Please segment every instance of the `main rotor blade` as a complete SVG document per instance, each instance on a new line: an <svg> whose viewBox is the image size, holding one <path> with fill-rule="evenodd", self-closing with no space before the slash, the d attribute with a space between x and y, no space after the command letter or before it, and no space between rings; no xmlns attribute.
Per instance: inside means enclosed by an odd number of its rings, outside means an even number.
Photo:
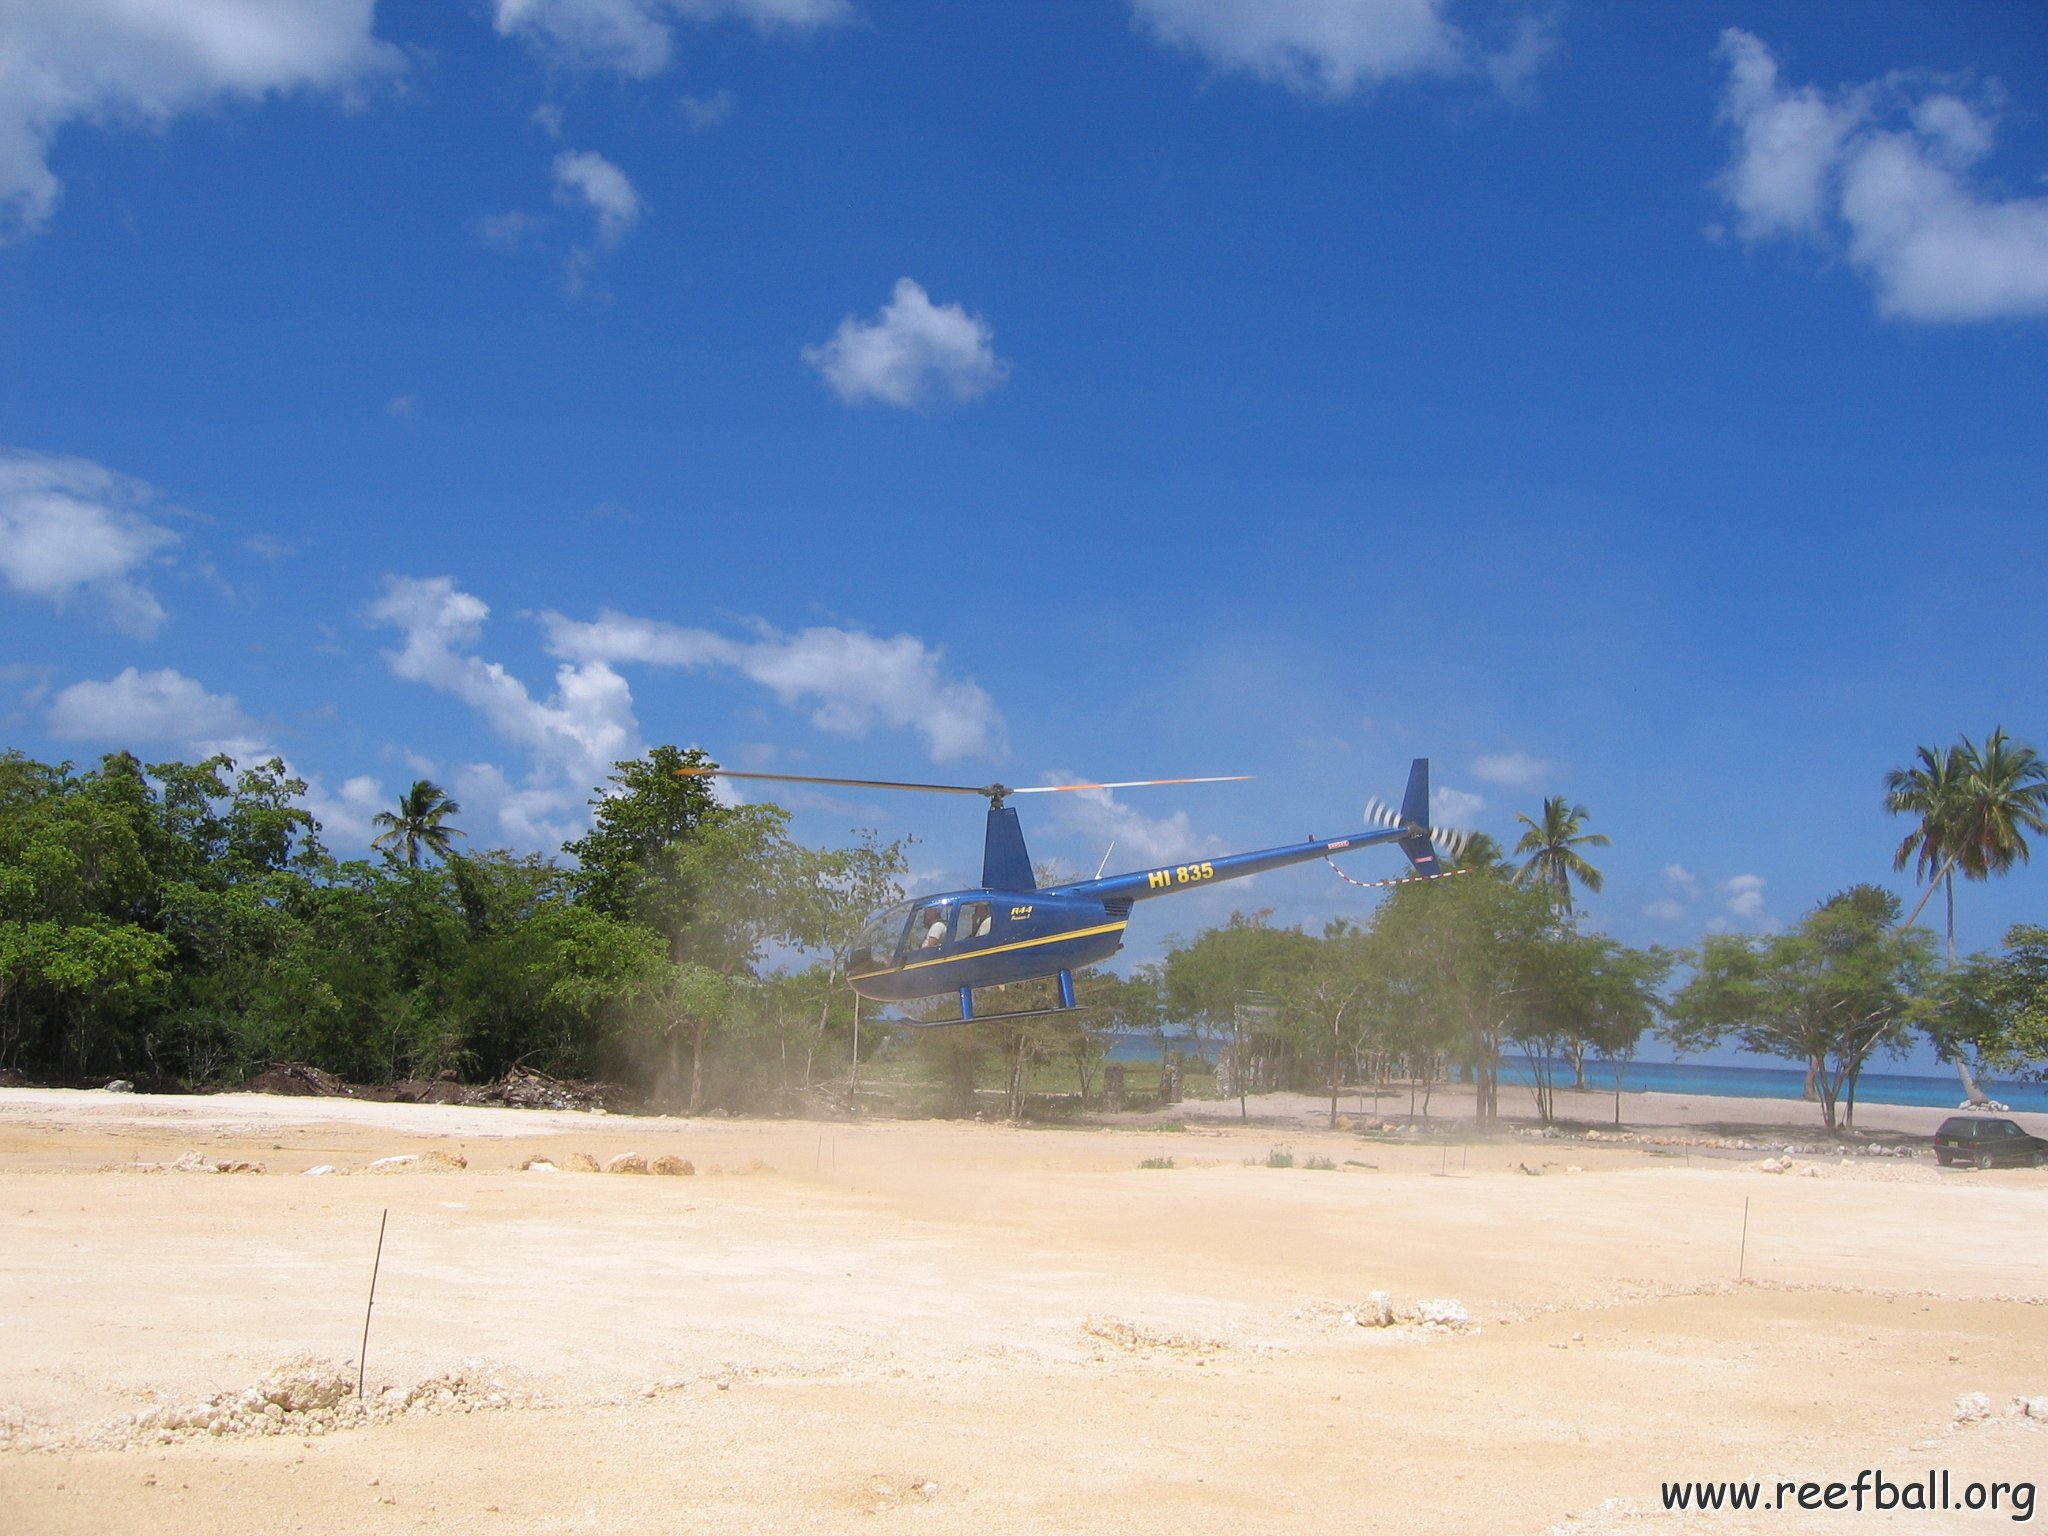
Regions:
<svg viewBox="0 0 2048 1536"><path fill-rule="evenodd" d="M721 768L682 768L674 771L680 776L763 780L840 786L871 787L905 790L980 795L987 796L997 792L998 786L964 786L759 772L734 771Z"/></svg>
<svg viewBox="0 0 2048 1536"><path fill-rule="evenodd" d="M1112 790L1131 787L1246 781L1255 777L1248 775L1170 778L1136 781L1123 781L1103 783L1077 783L1018 787L1008 790L1007 794L1018 794L1096 790Z"/></svg>

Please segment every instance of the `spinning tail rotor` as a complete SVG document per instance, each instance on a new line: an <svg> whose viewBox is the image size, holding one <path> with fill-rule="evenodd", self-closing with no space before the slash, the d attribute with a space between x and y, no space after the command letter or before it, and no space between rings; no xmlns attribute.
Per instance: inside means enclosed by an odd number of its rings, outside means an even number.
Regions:
<svg viewBox="0 0 2048 1536"><path fill-rule="evenodd" d="M1467 831L1433 826L1428 823L1429 804L1428 759L1417 759L1413 761L1401 808L1397 811L1374 798L1368 801L1364 813L1369 824L1403 834L1396 840L1416 872L1412 878L1434 879L1457 871L1443 867L1446 860L1454 863L1463 853L1472 835Z"/></svg>

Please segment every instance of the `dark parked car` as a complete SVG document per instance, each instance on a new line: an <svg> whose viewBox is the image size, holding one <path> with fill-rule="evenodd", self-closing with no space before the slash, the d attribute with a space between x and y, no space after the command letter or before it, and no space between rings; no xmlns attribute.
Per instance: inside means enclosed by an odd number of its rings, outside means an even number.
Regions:
<svg viewBox="0 0 2048 1536"><path fill-rule="evenodd" d="M1978 1116L1952 1116L1943 1122L1933 1138L1938 1162L1945 1166L1961 1161L1984 1169L1998 1164L2048 1166L2048 1141L2028 1134L2013 1120Z"/></svg>

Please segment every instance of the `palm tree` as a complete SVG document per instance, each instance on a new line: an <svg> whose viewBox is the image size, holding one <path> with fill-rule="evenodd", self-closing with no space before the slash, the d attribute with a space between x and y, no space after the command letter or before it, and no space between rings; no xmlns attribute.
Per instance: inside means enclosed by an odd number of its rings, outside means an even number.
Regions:
<svg viewBox="0 0 2048 1536"><path fill-rule="evenodd" d="M1906 921L1909 926L1917 917L1938 883L1946 892L1948 954L1952 966L1955 958L1953 872L1953 849L1960 797L1968 767L1963 745L1941 750L1923 745L1916 750L1916 765L1889 770L1885 777L1885 809L1892 814L1918 815L1918 825L1904 838L1894 854L1894 870L1903 869L1910 860L1915 864L1915 880L1929 880L1928 891Z"/></svg>
<svg viewBox="0 0 2048 1536"><path fill-rule="evenodd" d="M1994 728L1980 753L1965 740L1961 743L1968 765L1957 808L1955 860L1967 879L1982 880L2009 872L2014 864L2031 860L2025 833L2048 833L2048 763L2030 746L2011 743L2001 728Z"/></svg>
<svg viewBox="0 0 2048 1536"><path fill-rule="evenodd" d="M419 866L422 847L444 859L451 853L451 837L464 835L459 829L445 824L447 818L462 811L441 787L429 780L420 779L400 798L398 812L378 812L372 823L383 829L372 841L372 846L392 849L403 848L408 866Z"/></svg>
<svg viewBox="0 0 2048 1536"><path fill-rule="evenodd" d="M1549 887L1553 901L1561 916L1569 917L1572 910L1572 884L1574 880L1590 892L1599 893L1604 883L1603 875L1577 851L1580 847L1607 846L1611 840L1604 834L1581 832L1589 813L1583 805L1568 805L1562 796L1544 799L1539 820L1518 813L1517 819L1526 829L1513 851L1530 855L1519 871L1518 880Z"/></svg>
<svg viewBox="0 0 2048 1536"><path fill-rule="evenodd" d="M1918 814L1922 821L1895 852L1895 869L1916 860L1916 878L1933 871L1926 892L1901 927L1913 924L1938 884L1947 893L1947 944L1950 966L1955 964L1953 877L1959 869L1966 879L1985 880L2031 858L2026 832L2048 832L2048 765L2031 746L2011 744L2000 726L1994 728L1981 751L1965 737L1942 755L1927 747L1917 749L1918 767L1891 770L1886 777L1886 808L1896 814ZM1960 1053L1954 1061L1970 1103L1985 1102L1985 1096Z"/></svg>
<svg viewBox="0 0 2048 1536"><path fill-rule="evenodd" d="M1921 822L1895 852L1895 869L1916 859L1916 876L1933 870L1929 888L1906 922L1911 925L1938 883L1948 892L1948 951L1954 962L1953 875L1959 870L1966 879L1987 880L2031 859L2026 833L2048 833L2048 763L2030 746L2012 743L2001 728L1993 728L1981 750L1964 737L1943 755L1922 746L1916 767L1892 770L1886 777L1886 807L1897 814L1920 814Z"/></svg>

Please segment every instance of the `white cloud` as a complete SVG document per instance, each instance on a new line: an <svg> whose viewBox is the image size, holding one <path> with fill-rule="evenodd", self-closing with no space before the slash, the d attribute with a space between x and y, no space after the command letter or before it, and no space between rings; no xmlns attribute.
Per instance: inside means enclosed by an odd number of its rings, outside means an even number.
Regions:
<svg viewBox="0 0 2048 1536"><path fill-rule="evenodd" d="M164 618L163 608L137 574L176 541L177 536L142 513L157 498L151 487L87 460L0 449L0 578L14 591L65 606L83 593L96 600L120 630L142 636L154 635Z"/></svg>
<svg viewBox="0 0 2048 1536"><path fill-rule="evenodd" d="M344 781L337 792L330 794L318 780L309 776L305 804L320 825L323 842L331 846L367 847L377 830L373 817L380 812L391 809L396 797L388 797L380 780L368 775L352 776Z"/></svg>
<svg viewBox="0 0 2048 1536"><path fill-rule="evenodd" d="M1555 48L1550 27L1532 17L1513 24L1506 46L1491 54L1446 17L1447 0L1151 0L1132 0L1135 22L1164 44L1191 49L1220 70L1243 72L1306 96L1335 99L1398 77L1455 75L1481 69L1505 90L1517 89Z"/></svg>
<svg viewBox="0 0 2048 1536"><path fill-rule="evenodd" d="M131 666L110 679L80 681L58 692L51 701L47 721L50 734L58 739L102 742L121 747L175 745L206 754L222 750L242 758L260 749L256 728L232 695L211 694L198 682L172 669L143 672Z"/></svg>
<svg viewBox="0 0 2048 1536"><path fill-rule="evenodd" d="M881 636L823 625L786 635L766 625L757 626L755 639L739 641L717 633L606 611L588 623L544 612L550 653L585 665L630 662L695 669L728 668L770 689L786 708L807 708L817 729L857 737L878 724L920 733L934 761L999 754L1003 747L1003 722L988 694L975 683L946 676L942 651L911 635Z"/></svg>
<svg viewBox="0 0 2048 1536"><path fill-rule="evenodd" d="M2048 315L2048 196L2001 198L1969 175L1994 146L1994 123L1988 105L1972 105L1920 76L1901 73L1829 94L1812 86L1786 87L1770 49L1752 34L1732 28L1724 32L1719 51L1730 72L1719 116L1734 131L1734 156L1716 183L1744 240L1795 239L1829 250L1840 248L1875 290L1880 314L1931 323Z"/></svg>
<svg viewBox="0 0 2048 1536"><path fill-rule="evenodd" d="M871 400L913 409L947 395L958 401L972 400L1003 383L1010 365L994 353L992 327L957 304L935 306L920 285L906 276L895 283L892 298L870 322L848 314L828 343L804 347L802 355L849 405Z"/></svg>
<svg viewBox="0 0 2048 1536"><path fill-rule="evenodd" d="M1696 873L1677 863L1672 863L1665 866L1663 873L1666 883L1683 894L1687 901L1696 898L1699 892L1699 880Z"/></svg>
<svg viewBox="0 0 2048 1536"><path fill-rule="evenodd" d="M554 158L552 170L557 201L569 206L582 205L594 215L596 239L601 246L614 246L639 219L643 206L631 182L620 168L595 152L563 152Z"/></svg>
<svg viewBox="0 0 2048 1536"><path fill-rule="evenodd" d="M349 89L402 67L402 54L372 36L374 0L9 0L0 7L0 238L34 233L49 220L62 190L47 161L51 143L67 124L161 127L181 114L300 89Z"/></svg>
<svg viewBox="0 0 2048 1536"><path fill-rule="evenodd" d="M501 35L520 37L551 62L571 67L608 70L641 80L661 73L671 61L675 21L709 22L729 17L750 23L761 31L803 31L848 20L854 14L848 0L494 0L494 26Z"/></svg>
<svg viewBox="0 0 2048 1536"><path fill-rule="evenodd" d="M1433 825L1447 829L1467 829L1478 814L1485 809L1486 801L1479 795L1460 791L1446 786L1439 786L1433 791L1431 799Z"/></svg>
<svg viewBox="0 0 2048 1536"><path fill-rule="evenodd" d="M514 210L498 214L482 216L475 221L473 228L479 240L487 246L501 250L518 250L536 230L537 222L529 213Z"/></svg>
<svg viewBox="0 0 2048 1536"><path fill-rule="evenodd" d="M1644 915L1659 921L1676 921L1684 915L1685 909L1682 903L1671 899L1661 899L1647 904L1643 909Z"/></svg>
<svg viewBox="0 0 2048 1536"><path fill-rule="evenodd" d="M456 697L476 711L497 735L529 754L532 769L525 787L492 794L505 832L526 847L544 845L560 828L573 828L590 793L603 782L612 764L640 751L629 686L603 659L558 666L553 697L539 701L504 666L472 654L490 610L479 598L457 589L451 578L387 577L384 594L367 612L372 622L400 630L404 645L385 655L395 674Z"/></svg>
<svg viewBox="0 0 2048 1536"><path fill-rule="evenodd" d="M1082 839L1085 845L1106 851L1114 844L1118 869L1166 863L1224 851L1223 843L1215 835L1196 833L1185 810L1163 817L1148 816L1116 798L1114 791L1091 789L1051 797L1058 819L1066 830ZM1075 774L1057 773L1046 776L1044 782L1052 784L1081 782ZM1082 874L1093 875L1092 867Z"/></svg>
<svg viewBox="0 0 2048 1536"><path fill-rule="evenodd" d="M679 105L692 129L703 130L722 124L730 118L737 104L736 95L729 89L722 89L708 96L683 95L679 99Z"/></svg>
<svg viewBox="0 0 2048 1536"><path fill-rule="evenodd" d="M1736 917L1746 920L1753 920L1764 916L1765 892L1765 878L1750 874L1740 874L1722 883L1721 890L1725 897L1728 911Z"/></svg>
<svg viewBox="0 0 2048 1536"><path fill-rule="evenodd" d="M1512 753L1483 755L1475 759L1472 770L1475 776L1483 781L1514 787L1526 787L1536 784L1551 771L1552 765L1545 760L1518 752Z"/></svg>

